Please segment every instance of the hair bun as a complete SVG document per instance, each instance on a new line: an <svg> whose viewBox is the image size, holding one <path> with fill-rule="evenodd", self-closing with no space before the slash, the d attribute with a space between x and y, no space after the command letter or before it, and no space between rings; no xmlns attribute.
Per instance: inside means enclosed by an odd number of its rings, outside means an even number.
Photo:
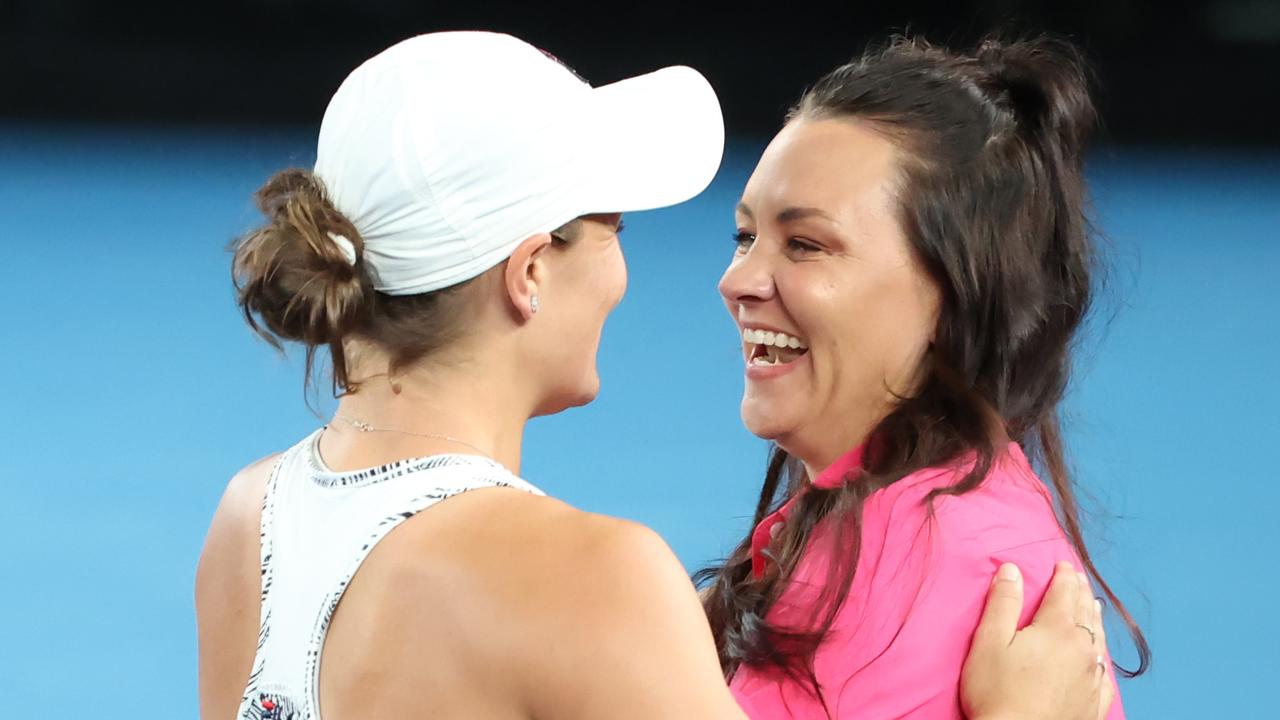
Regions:
<svg viewBox="0 0 1280 720"><path fill-rule="evenodd" d="M254 194L255 203L267 218L267 223L243 237L234 245L233 278L242 310L252 328L278 348L281 341L298 341L310 346L333 345L357 329L372 303L372 289L363 272L361 257L364 243L352 223L339 212L329 200L318 177L303 169L289 169L276 173Z"/></svg>
<svg viewBox="0 0 1280 720"><path fill-rule="evenodd" d="M1097 123L1097 114L1090 96L1091 76L1086 62L1073 44L1047 36L1013 41L987 40L979 46L976 57L985 66L996 92L1003 95L1017 118L1020 130L1053 133L1066 149L1081 153Z"/></svg>

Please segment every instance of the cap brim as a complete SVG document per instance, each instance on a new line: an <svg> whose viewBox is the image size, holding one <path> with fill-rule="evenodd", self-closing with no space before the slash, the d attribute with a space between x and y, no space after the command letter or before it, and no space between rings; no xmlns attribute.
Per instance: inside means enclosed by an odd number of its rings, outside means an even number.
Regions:
<svg viewBox="0 0 1280 720"><path fill-rule="evenodd" d="M695 197L711 183L721 163L724 146L724 125L720 104L710 84L699 72L689 67L675 66L592 89L584 130L591 157L587 167L607 167L607 172L588 172L587 186L581 190L589 212L626 212L653 209L677 204Z"/></svg>

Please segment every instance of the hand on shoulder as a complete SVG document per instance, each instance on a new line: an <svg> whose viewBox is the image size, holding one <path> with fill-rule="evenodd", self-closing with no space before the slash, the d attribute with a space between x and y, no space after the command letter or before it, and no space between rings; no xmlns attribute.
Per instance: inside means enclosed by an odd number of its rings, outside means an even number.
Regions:
<svg viewBox="0 0 1280 720"><path fill-rule="evenodd" d="M1105 656L1106 639L1099 607L1094 601L1087 580L1067 563L1058 563L1050 588L1030 626L1017 630L1023 604L1024 582L1018 566L1003 564L988 593L987 603L963 672L962 701L967 716L976 720L997 720L1031 718L1046 720L1100 720L1109 716L1115 697L1114 685L1105 667L1094 662L1098 656ZM1081 629L1083 625L1094 629L1086 635Z"/></svg>

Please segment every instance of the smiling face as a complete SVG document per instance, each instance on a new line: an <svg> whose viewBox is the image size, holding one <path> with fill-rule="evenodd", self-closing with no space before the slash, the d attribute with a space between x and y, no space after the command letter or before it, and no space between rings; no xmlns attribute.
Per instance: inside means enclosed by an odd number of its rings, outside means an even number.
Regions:
<svg viewBox="0 0 1280 720"><path fill-rule="evenodd" d="M747 377L741 410L744 423L755 435L773 440L817 473L858 443L893 408L894 396L913 392L938 318L939 294L935 284L918 262L900 224L896 193L900 152L892 142L865 124L850 120L800 118L789 123L770 143L747 184L736 214L738 248L718 287L742 335Z"/></svg>

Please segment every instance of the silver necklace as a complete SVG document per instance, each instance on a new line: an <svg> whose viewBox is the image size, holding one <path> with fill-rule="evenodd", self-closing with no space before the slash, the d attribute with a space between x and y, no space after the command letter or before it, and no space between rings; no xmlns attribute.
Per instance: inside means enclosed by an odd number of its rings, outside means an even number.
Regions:
<svg viewBox="0 0 1280 720"><path fill-rule="evenodd" d="M492 459L489 453L466 441L448 435L407 431L401 429L377 427L363 421L345 415L335 411L334 416L342 420L360 432L387 432L443 440L470 448L485 457Z"/></svg>

